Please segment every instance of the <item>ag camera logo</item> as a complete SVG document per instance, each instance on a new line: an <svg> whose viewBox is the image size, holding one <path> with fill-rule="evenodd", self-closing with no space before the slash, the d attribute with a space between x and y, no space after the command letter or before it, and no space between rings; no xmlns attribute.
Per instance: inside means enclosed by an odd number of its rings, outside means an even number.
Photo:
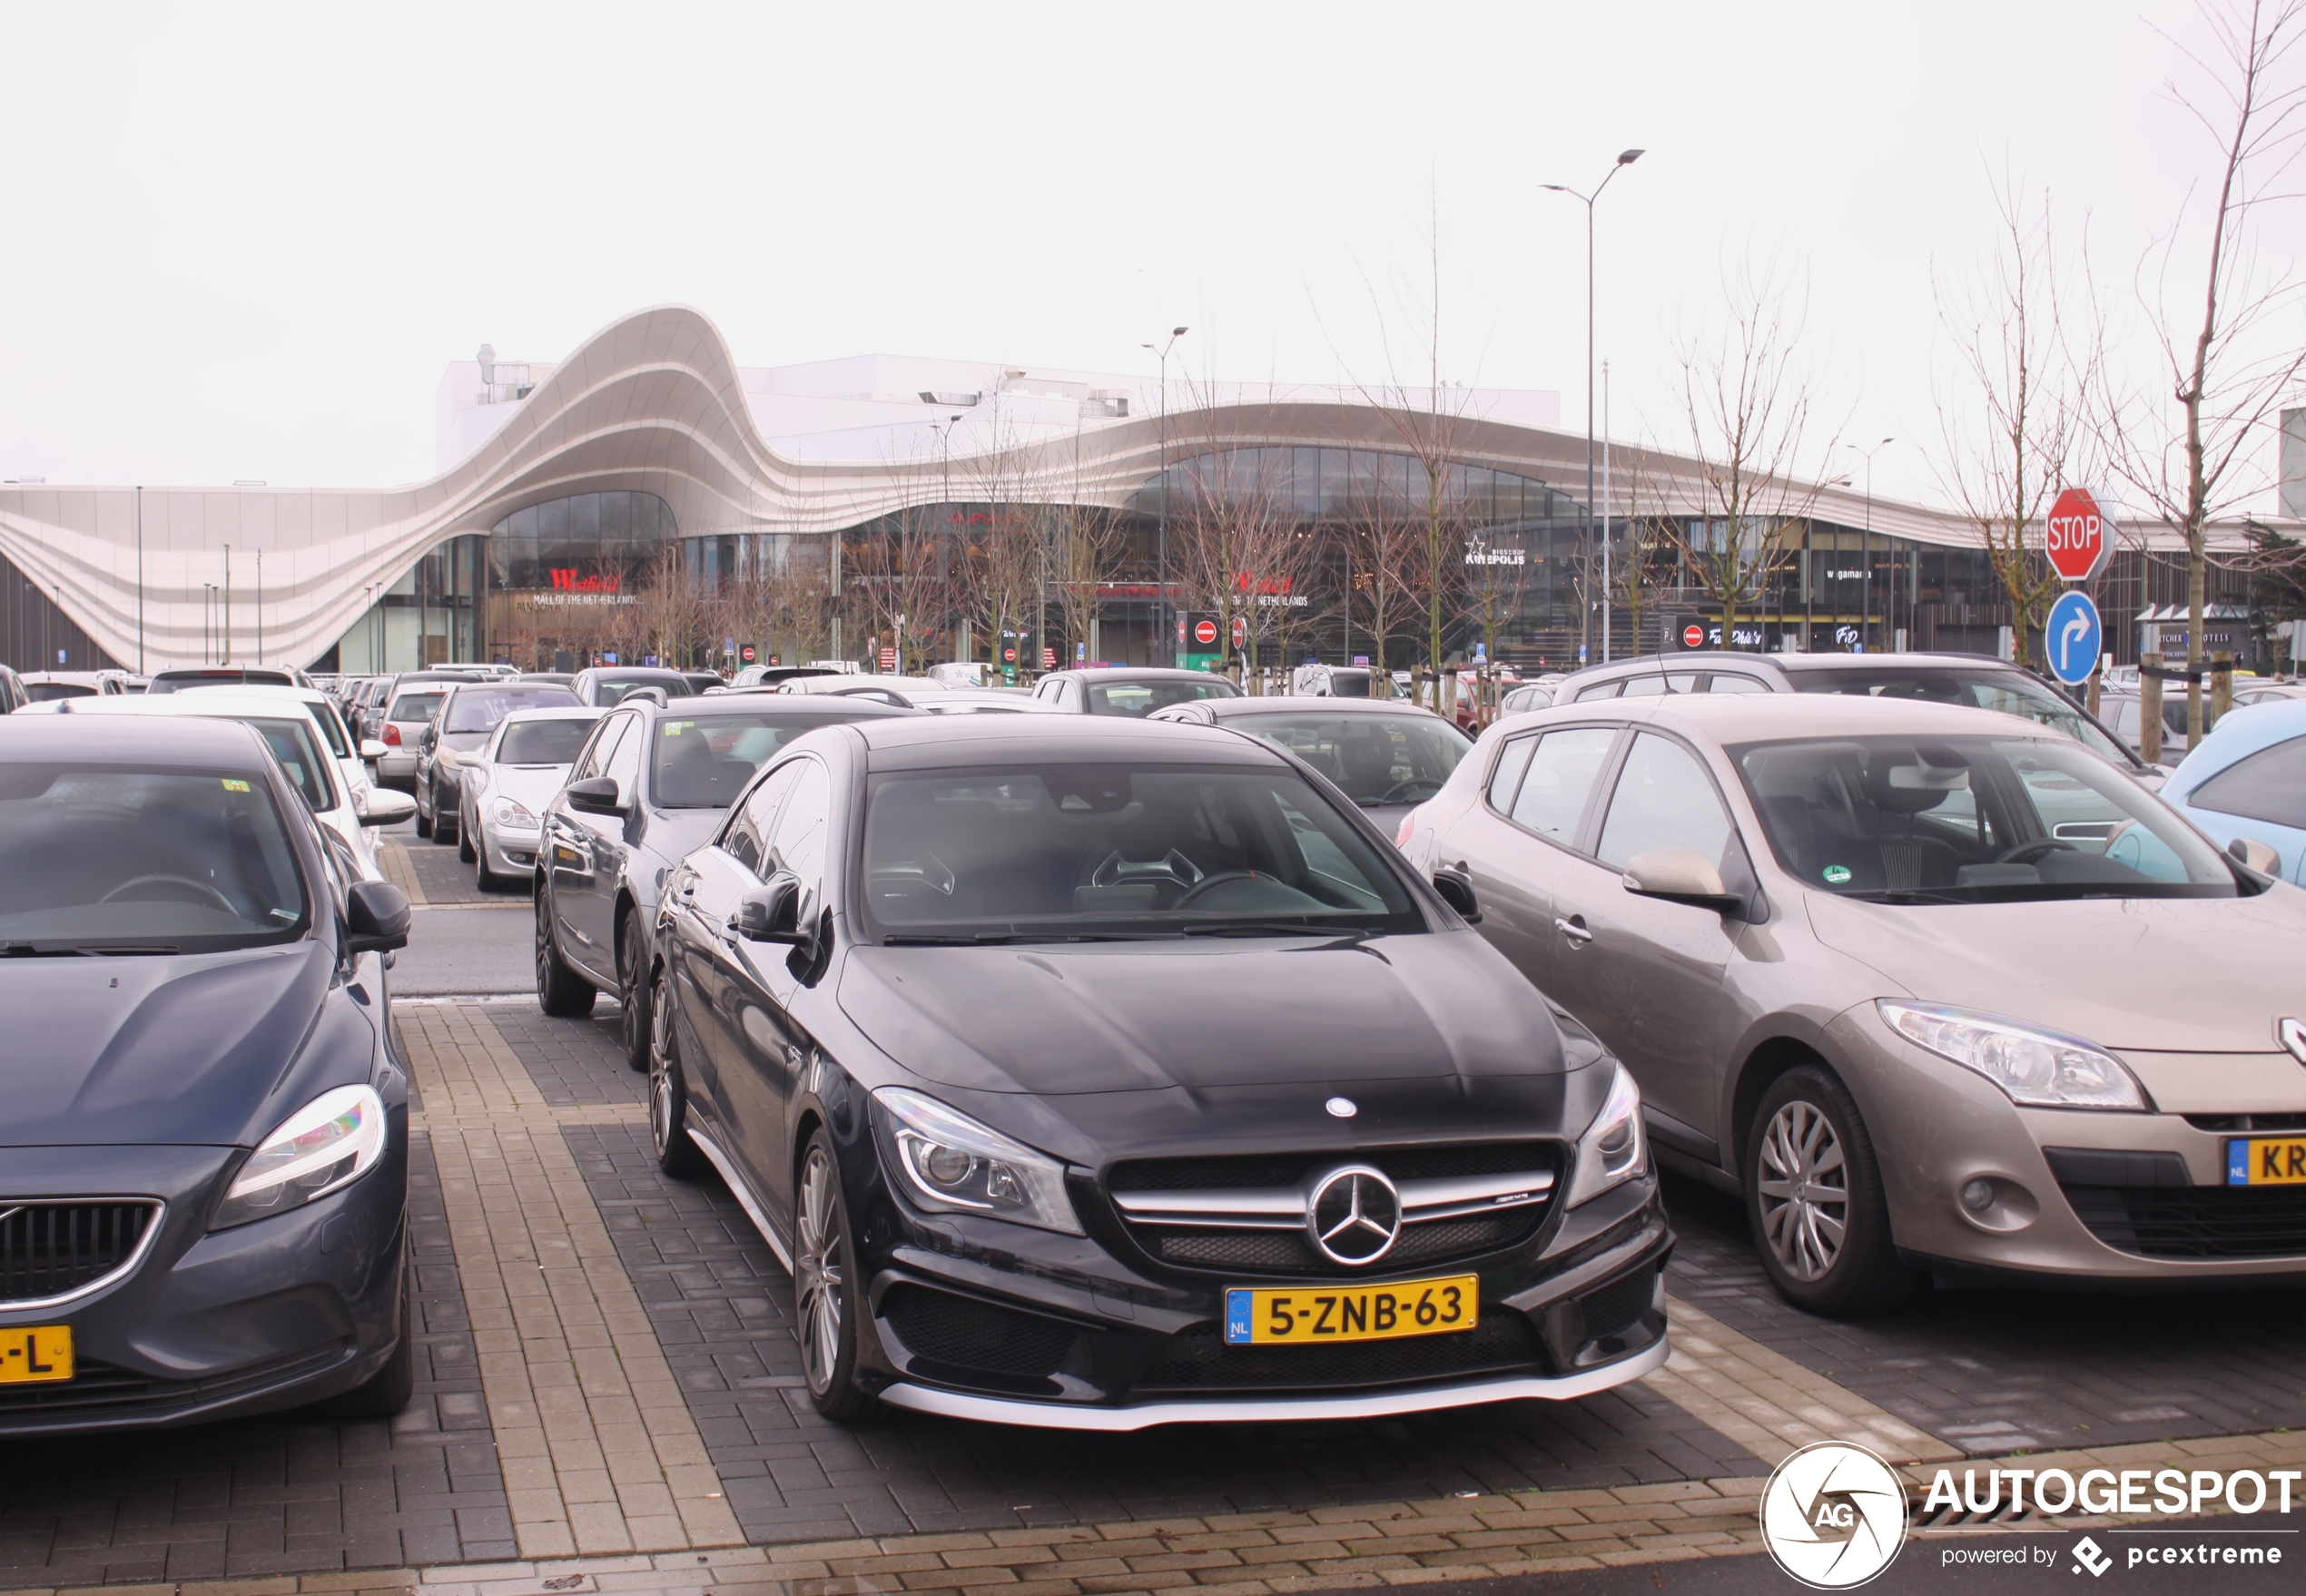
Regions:
<svg viewBox="0 0 2306 1596"><path fill-rule="evenodd" d="M1860 1446L1825 1441L1800 1448L1782 1462L1765 1486L1759 1518L1765 1547L1786 1574L1814 1590L1841 1591L1863 1585L1888 1568L1901 1548L1907 1527L1904 1482L1883 1458Z"/></svg>

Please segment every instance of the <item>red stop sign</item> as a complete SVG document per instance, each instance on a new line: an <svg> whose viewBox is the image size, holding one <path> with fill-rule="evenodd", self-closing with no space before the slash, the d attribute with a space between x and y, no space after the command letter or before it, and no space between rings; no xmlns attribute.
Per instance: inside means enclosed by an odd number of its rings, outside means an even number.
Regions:
<svg viewBox="0 0 2306 1596"><path fill-rule="evenodd" d="M2070 582L2084 581L2096 574L2111 555L2114 527L2089 490L2076 488L2064 490L2051 508L2045 521L2045 552L2057 575Z"/></svg>
<svg viewBox="0 0 2306 1596"><path fill-rule="evenodd" d="M1196 623L1194 629L1194 641L1205 648L1215 645L1217 639L1218 630L1217 624L1214 620L1204 618Z"/></svg>
<svg viewBox="0 0 2306 1596"><path fill-rule="evenodd" d="M1686 626L1682 634L1682 639L1686 647L1693 649L1701 647L1705 640L1705 632L1700 625L1693 623Z"/></svg>

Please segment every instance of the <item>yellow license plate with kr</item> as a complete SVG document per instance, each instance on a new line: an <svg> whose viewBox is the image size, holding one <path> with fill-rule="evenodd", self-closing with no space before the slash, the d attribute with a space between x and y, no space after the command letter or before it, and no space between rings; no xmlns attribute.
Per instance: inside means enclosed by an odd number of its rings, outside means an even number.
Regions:
<svg viewBox="0 0 2306 1596"><path fill-rule="evenodd" d="M0 1384L70 1381L74 1375L73 1333L69 1325L7 1328L0 1331Z"/></svg>
<svg viewBox="0 0 2306 1596"><path fill-rule="evenodd" d="M2306 1138L2284 1137L2260 1138L2232 1138L2226 1145L2228 1186L2306 1185Z"/></svg>
<svg viewBox="0 0 2306 1596"><path fill-rule="evenodd" d="M1227 1289L1224 1339L1228 1345L1306 1345L1397 1338L1469 1330L1477 1326L1478 1276L1471 1274L1424 1280L1361 1286L1325 1283L1289 1287Z"/></svg>

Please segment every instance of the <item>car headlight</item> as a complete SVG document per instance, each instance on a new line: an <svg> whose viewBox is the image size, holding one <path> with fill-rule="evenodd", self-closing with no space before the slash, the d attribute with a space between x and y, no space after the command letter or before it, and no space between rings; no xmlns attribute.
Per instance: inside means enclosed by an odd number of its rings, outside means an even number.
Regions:
<svg viewBox="0 0 2306 1596"><path fill-rule="evenodd" d="M387 1137L387 1112L380 1096L368 1085L338 1088L325 1093L286 1119L261 1142L240 1169L211 1224L211 1230L223 1229L295 1208L343 1187L370 1168L382 1157Z"/></svg>
<svg viewBox="0 0 2306 1596"><path fill-rule="evenodd" d="M2136 1079L2119 1059L2084 1039L1988 1014L1947 1006L1884 999L1877 1001L1877 1010L1892 1029L1916 1044L1986 1076L2016 1102L2025 1106L2143 1111L2149 1106Z"/></svg>
<svg viewBox="0 0 2306 1596"><path fill-rule="evenodd" d="M1579 1206L1647 1171L1647 1148L1639 1089L1622 1064L1611 1063L1614 1078L1600 1110L1579 1141L1568 1207Z"/></svg>
<svg viewBox="0 0 2306 1596"><path fill-rule="evenodd" d="M537 816L517 801L508 798L501 797L496 800L491 809L491 818L498 826L517 830L537 830L540 823Z"/></svg>
<svg viewBox="0 0 2306 1596"><path fill-rule="evenodd" d="M931 1098L903 1088L882 1088L872 1094L874 1103L885 1112L888 1140L908 1197L918 1206L934 1211L971 1212L1075 1235L1084 1234L1065 1190L1062 1164L981 1125Z"/></svg>

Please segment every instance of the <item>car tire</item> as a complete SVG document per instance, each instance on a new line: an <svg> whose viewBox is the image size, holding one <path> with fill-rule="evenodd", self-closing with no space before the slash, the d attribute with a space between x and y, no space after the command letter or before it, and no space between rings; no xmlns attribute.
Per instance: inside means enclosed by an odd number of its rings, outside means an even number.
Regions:
<svg viewBox="0 0 2306 1596"><path fill-rule="evenodd" d="M851 1228L832 1138L821 1125L813 1133L802 1158L794 1200L794 1323L801 1344L803 1368L813 1406L821 1416L837 1423L852 1423L871 1416L880 1404L855 1384L861 1296Z"/></svg>
<svg viewBox="0 0 2306 1596"><path fill-rule="evenodd" d="M443 807L437 783L429 782L427 785L432 795L432 838L437 843L447 845L457 840L457 829L452 813Z"/></svg>
<svg viewBox="0 0 2306 1596"><path fill-rule="evenodd" d="M638 1072L648 1069L651 1041L652 972L646 969L648 955L641 938L637 911L628 909L618 921L617 948L620 1004L623 1010L620 1036L629 1067Z"/></svg>
<svg viewBox="0 0 2306 1596"><path fill-rule="evenodd" d="M396 1418L413 1400L416 1349L413 1330L413 1281L403 1275L398 1344L392 1355L381 1370L362 1384L320 1405L328 1417L351 1420Z"/></svg>
<svg viewBox="0 0 2306 1596"><path fill-rule="evenodd" d="M701 1177L708 1164L686 1131L687 1098L685 1071L681 1063L676 1033L664 986L667 977L660 970L652 1006L652 1039L649 1062L648 1108L653 1148L658 1167L665 1176L685 1180Z"/></svg>
<svg viewBox="0 0 2306 1596"><path fill-rule="evenodd" d="M460 805L458 812L457 837L459 861L471 865L479 862L474 839L474 829L468 823Z"/></svg>
<svg viewBox="0 0 2306 1596"><path fill-rule="evenodd" d="M484 894L496 892L507 884L507 878L491 869L486 849L485 836L475 841L472 856L475 863L475 889Z"/></svg>
<svg viewBox="0 0 2306 1596"><path fill-rule="evenodd" d="M1877 1157L1858 1107L1841 1080L1822 1066L1802 1065L1784 1073L1765 1091L1750 1122L1742 1173L1749 1217L1759 1261L1779 1294L1795 1306L1823 1316L1852 1316L1895 1306L1912 1294L1919 1277L1897 1257Z"/></svg>
<svg viewBox="0 0 2306 1596"><path fill-rule="evenodd" d="M414 819L415 834L419 839L428 839L432 835L433 823L424 810L421 797L412 784L411 796L417 800L417 808Z"/></svg>
<svg viewBox="0 0 2306 1596"><path fill-rule="evenodd" d="M591 1013L597 997L597 990L560 957L550 931L550 904L541 884L535 895L535 961L537 1000L544 1015L559 1018L584 1018Z"/></svg>

